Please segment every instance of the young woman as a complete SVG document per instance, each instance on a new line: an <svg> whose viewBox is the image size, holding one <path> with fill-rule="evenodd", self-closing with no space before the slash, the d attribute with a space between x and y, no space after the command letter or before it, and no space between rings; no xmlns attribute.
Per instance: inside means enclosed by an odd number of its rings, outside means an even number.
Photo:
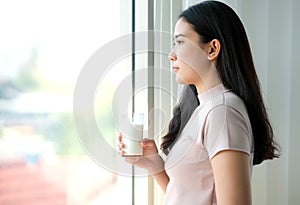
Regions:
<svg viewBox="0 0 300 205"><path fill-rule="evenodd" d="M182 12L176 24L174 33L175 45L168 58L172 61L172 67L176 75L176 82L187 84L187 88L184 92L178 105L174 110L174 115L170 123L168 133L163 138L161 148L167 156L165 161L157 154L158 150L153 140L146 140L141 142L145 156L138 158L126 158L127 162L147 169L154 177L166 194L164 204L169 205L183 204L194 205L251 205L251 173L253 165L258 164L265 160L277 157L278 148L273 139L273 133L262 98L259 82L256 74L248 41L244 27L235 12L228 6L223 3L215 1L206 1L195 5ZM120 134L119 141L120 151L123 152L122 136Z"/></svg>

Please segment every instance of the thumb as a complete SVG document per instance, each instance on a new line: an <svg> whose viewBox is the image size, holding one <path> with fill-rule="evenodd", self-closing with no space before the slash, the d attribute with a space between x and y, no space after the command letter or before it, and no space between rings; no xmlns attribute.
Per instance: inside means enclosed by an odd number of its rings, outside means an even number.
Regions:
<svg viewBox="0 0 300 205"><path fill-rule="evenodd" d="M146 148L147 147L154 147L155 145L155 144L154 140L148 139L146 138L144 139L140 142L141 146Z"/></svg>

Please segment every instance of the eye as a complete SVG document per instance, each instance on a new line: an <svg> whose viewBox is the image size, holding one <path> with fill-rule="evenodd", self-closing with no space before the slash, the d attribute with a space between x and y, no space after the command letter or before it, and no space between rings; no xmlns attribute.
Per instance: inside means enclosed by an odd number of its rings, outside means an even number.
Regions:
<svg viewBox="0 0 300 205"><path fill-rule="evenodd" d="M176 40L173 44L173 46L179 45L183 43L183 41L181 40Z"/></svg>
<svg viewBox="0 0 300 205"><path fill-rule="evenodd" d="M181 40L176 40L176 44L179 45L183 43L183 41Z"/></svg>

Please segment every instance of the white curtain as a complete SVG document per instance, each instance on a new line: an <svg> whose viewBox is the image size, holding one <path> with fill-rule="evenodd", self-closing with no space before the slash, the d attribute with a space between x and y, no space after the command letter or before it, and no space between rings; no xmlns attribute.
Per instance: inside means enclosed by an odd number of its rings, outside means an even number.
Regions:
<svg viewBox="0 0 300 205"><path fill-rule="evenodd" d="M300 180L300 155L298 151L300 144L300 126L298 125L300 113L300 93L298 89L300 89L300 58L298 50L300 47L300 11L300 0L223 0L223 1L231 6L238 14L242 20L247 31L257 71L260 79L264 97L269 115L273 126L277 141L280 143L282 151L280 159L265 162L261 165L255 166L252 179L253 204L258 205L296 205L300 203L300 196L299 192ZM183 0L184 8L201 1L189 0Z"/></svg>

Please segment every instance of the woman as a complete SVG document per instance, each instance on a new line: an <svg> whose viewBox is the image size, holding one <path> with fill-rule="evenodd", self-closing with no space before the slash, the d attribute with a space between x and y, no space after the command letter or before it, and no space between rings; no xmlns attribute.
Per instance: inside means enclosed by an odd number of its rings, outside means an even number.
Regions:
<svg viewBox="0 0 300 205"><path fill-rule="evenodd" d="M140 167L146 168L154 177L166 194L164 204L173 205L179 204L200 205L216 204L221 205L251 205L251 173L253 165L258 164L265 160L278 157L278 148L273 139L273 133L262 98L259 82L256 74L248 41L245 30L240 20L234 11L223 3L215 1L206 1L195 5L182 12L176 24L174 33L175 45L169 56L178 83L183 83L188 85L178 105L174 110L174 115L170 123L167 135L163 137L161 148L167 155L165 163L160 157L154 141L148 140L140 142L144 152L144 157L138 158L126 158L126 161ZM122 136L119 136L120 151L123 152Z"/></svg>

